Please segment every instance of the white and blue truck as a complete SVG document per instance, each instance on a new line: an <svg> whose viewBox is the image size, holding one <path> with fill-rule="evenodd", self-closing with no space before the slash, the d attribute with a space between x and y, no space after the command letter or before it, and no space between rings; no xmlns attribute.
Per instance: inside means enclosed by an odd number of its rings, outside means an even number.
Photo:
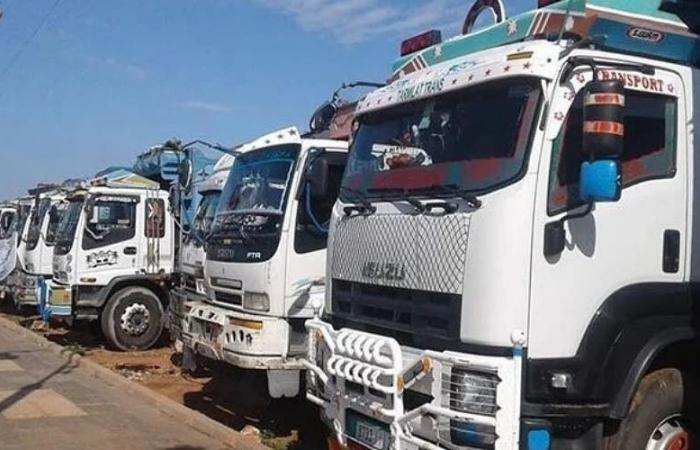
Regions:
<svg viewBox="0 0 700 450"><path fill-rule="evenodd" d="M195 158L186 152L188 146L174 140L143 153L131 169L113 168L105 171L68 194L65 218L60 224L53 254L53 279L48 290L48 300L44 315L55 320L73 321L78 320L99 321L102 332L110 345L119 350L144 350L152 347L159 341L165 326L168 306L176 272L180 231L189 228L198 197L188 195L187 187L205 165L213 165L213 160Z"/></svg>
<svg viewBox="0 0 700 450"><path fill-rule="evenodd" d="M442 42L439 32L430 32L404 42L389 85L367 95L357 106L358 128L331 223L324 304L317 304L317 317L307 323L309 338L307 397L318 405L331 433L331 449L658 450L690 449L697 417L699 373L698 283L700 274L700 3L695 0L540 0L538 8L509 19L500 0L477 0L467 16L462 35ZM473 25L493 16L496 23L475 32Z"/></svg>
<svg viewBox="0 0 700 450"><path fill-rule="evenodd" d="M192 185L191 189L196 190L201 197L190 227L183 235L179 250L180 256L178 263L179 280L171 291L171 299L168 309L168 328L171 340L175 343L175 347L178 351L182 351L182 322L187 311L186 306L187 302L205 300L207 293L204 266L206 254L205 247L215 216L222 190L227 180L234 158L232 154L226 154L220 158L214 167L212 173L201 181Z"/></svg>

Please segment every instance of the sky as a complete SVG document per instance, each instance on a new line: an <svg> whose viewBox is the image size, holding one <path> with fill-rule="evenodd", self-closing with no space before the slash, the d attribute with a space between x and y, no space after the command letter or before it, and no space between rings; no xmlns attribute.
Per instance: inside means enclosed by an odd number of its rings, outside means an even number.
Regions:
<svg viewBox="0 0 700 450"><path fill-rule="evenodd" d="M442 29L444 38L455 35L472 1L453 0L0 0L0 151L0 199L16 198L40 182L59 182L67 178L88 177L109 166L133 164L136 156L152 145L176 136L184 141L199 139L233 146L280 128L295 126L306 131L311 113L345 81L382 81L389 77L391 63L398 55L401 40L432 28ZM535 6L537 0L504 0L509 16Z"/></svg>

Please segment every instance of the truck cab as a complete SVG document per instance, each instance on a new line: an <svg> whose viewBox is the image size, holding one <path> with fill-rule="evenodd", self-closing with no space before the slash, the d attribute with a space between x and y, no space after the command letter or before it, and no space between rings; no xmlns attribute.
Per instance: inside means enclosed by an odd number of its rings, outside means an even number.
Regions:
<svg viewBox="0 0 700 450"><path fill-rule="evenodd" d="M478 1L465 21L465 34L443 42L434 32L406 42L387 87L374 91L358 104L358 127L338 201L332 215L327 268L325 309L309 322L308 398L319 406L335 448L378 449L660 449L691 448L692 405L697 404L697 291L699 237L698 131L700 40L674 15L658 10L659 1L556 1L508 20L499 1ZM484 10L498 22L476 33L470 28Z"/></svg>
<svg viewBox="0 0 700 450"><path fill-rule="evenodd" d="M304 322L313 315L310 298L323 292L328 218L339 188L347 156L347 143L339 140L304 138L295 127L269 134L239 148L222 194L210 236L208 240L204 273L209 291L207 300L187 303L188 312L183 323L183 341L188 350L206 358L223 361L238 368L266 371L271 397L293 396L298 394L302 361L306 348Z"/></svg>
<svg viewBox="0 0 700 450"><path fill-rule="evenodd" d="M17 258L16 254L17 246L16 232L17 210L16 206L8 204L0 207L0 300L3 300L7 294L7 282L10 275L15 270Z"/></svg>
<svg viewBox="0 0 700 450"><path fill-rule="evenodd" d="M35 200L28 218L26 226L26 234L20 247L20 260L22 265L13 294L15 305L20 307L27 306L38 306L41 295L37 287L42 286L43 280L50 280L52 276L51 264L53 249L59 224L65 211L65 195L54 187L39 187L35 195Z"/></svg>
<svg viewBox="0 0 700 450"><path fill-rule="evenodd" d="M171 301L168 310L168 327L171 339L178 349L182 349L181 325L186 311L185 304L189 301L201 301L206 299L207 291L205 285L204 268L206 240L210 233L222 191L227 179L235 157L231 155L223 155L215 166L212 175L195 187L201 197L189 231L184 234L180 247L179 270L179 284L173 289Z"/></svg>
<svg viewBox="0 0 700 450"><path fill-rule="evenodd" d="M168 213L169 193L157 183L126 170L119 170L93 180L85 186L74 191L68 196L66 213L56 233L56 243L53 255L53 277L48 296L48 316L60 320L99 320L103 334L112 346L121 350L141 350L151 347L160 337L163 330L175 255L175 224L172 215Z"/></svg>
<svg viewBox="0 0 700 450"><path fill-rule="evenodd" d="M24 197L19 199L15 203L17 213L15 222L16 246L16 263L15 267L6 280L4 286L5 298L10 298L15 301L14 296L17 292L23 277L23 256L26 245L26 240L29 227L28 222L34 203L34 199L30 197ZM21 305L15 303L16 308Z"/></svg>

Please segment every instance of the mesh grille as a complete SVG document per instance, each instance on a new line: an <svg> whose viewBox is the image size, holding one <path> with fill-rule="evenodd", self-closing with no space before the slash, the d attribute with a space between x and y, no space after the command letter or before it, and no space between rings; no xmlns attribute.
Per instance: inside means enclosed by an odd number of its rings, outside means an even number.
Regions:
<svg viewBox="0 0 700 450"><path fill-rule="evenodd" d="M382 215L376 214L371 216L361 216L343 217L335 222L329 247L333 253L331 270L333 278L359 282L372 282L373 284L426 291L461 294L467 253L467 245L470 217L461 213L447 216L436 216ZM368 278L362 274L366 263L388 263L405 265L405 276L401 279Z"/></svg>

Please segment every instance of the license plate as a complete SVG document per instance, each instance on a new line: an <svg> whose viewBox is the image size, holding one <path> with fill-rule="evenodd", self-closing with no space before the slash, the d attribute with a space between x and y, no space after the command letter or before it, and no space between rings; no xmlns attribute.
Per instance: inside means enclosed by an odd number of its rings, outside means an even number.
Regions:
<svg viewBox="0 0 700 450"><path fill-rule="evenodd" d="M379 422L373 420L356 414L351 413L348 417L348 425L355 425L348 427L351 438L373 450L388 450L391 442L391 436L388 426Z"/></svg>

